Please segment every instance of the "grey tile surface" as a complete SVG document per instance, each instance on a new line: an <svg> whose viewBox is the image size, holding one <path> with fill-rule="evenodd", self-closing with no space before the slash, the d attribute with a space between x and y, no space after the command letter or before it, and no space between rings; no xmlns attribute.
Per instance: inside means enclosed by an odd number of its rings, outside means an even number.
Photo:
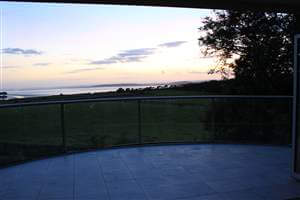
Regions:
<svg viewBox="0 0 300 200"><path fill-rule="evenodd" d="M291 171L291 149L285 147L250 145L198 144L200 145L179 145L136 147L105 150L63 156L27 163L13 167L0 169L0 200L134 200L239 200L283 200L289 198L300 197L300 184L290 177Z"/></svg>

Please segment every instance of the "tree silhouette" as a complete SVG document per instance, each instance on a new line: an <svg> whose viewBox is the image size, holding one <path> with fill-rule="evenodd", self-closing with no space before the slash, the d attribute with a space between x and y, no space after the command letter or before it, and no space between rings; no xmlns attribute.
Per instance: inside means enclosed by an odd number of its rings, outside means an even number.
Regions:
<svg viewBox="0 0 300 200"><path fill-rule="evenodd" d="M223 81L229 89L226 90L234 94L271 95L292 95L293 53L293 39L295 27L295 17L291 14L264 12L236 11L215 11L215 15L204 19L202 28L200 28L201 34L199 41L201 48L206 56L216 56L219 60L218 65L209 73L221 73L224 79L234 76L233 80ZM214 125L207 123L206 128L208 130L214 131L214 138L222 140L242 140L269 143L290 143L290 126L291 106L290 102L278 100L279 101L247 100L225 100L215 100L215 103L210 105L206 113L206 118L208 122L214 117ZM223 94L224 90L219 92Z"/></svg>
<svg viewBox="0 0 300 200"><path fill-rule="evenodd" d="M218 65L209 73L221 73L224 79L233 75L241 87L251 93L291 93L291 87L293 67L293 58L292 53L293 45L293 38L295 27L295 17L291 14L264 12L238 11L215 11L215 16L204 18L203 25L199 30L203 33L199 40L203 53L207 56L216 56L219 60Z"/></svg>

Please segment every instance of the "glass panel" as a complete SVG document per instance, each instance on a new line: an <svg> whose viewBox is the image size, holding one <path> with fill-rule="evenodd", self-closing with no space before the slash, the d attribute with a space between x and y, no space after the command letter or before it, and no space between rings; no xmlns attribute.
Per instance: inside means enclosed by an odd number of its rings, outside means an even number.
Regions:
<svg viewBox="0 0 300 200"><path fill-rule="evenodd" d="M59 153L61 152L61 145L62 141L60 125L59 110L59 106L37 106L33 107L11 108L0 109L1 132L0 137L0 146L1 150L0 161L0 165L3 165L18 161L37 158L43 156Z"/></svg>
<svg viewBox="0 0 300 200"><path fill-rule="evenodd" d="M291 101L288 99L268 99L264 100L260 99L216 99L214 108L215 122L215 136L216 140L246 143L280 144L291 144ZM210 114L209 110L208 114Z"/></svg>
<svg viewBox="0 0 300 200"><path fill-rule="evenodd" d="M297 120L298 118L297 126L296 131L297 129L295 140L296 138L295 154L296 152L296 162L295 164L296 168L295 168L297 173L300 173L300 135L300 114L300 78L300 39L298 38L296 42L297 42L296 59L298 60L296 61L298 68L297 66L298 74L298 78L297 82L298 86L297 85L298 92L297 96L298 100L297 105Z"/></svg>
<svg viewBox="0 0 300 200"><path fill-rule="evenodd" d="M124 102L111 102L89 103L85 103L65 105L65 122L67 138L67 148L73 150L88 149L102 147L108 147L118 145L136 144L138 141L138 105L136 101L130 101Z"/></svg>
<svg viewBox="0 0 300 200"><path fill-rule="evenodd" d="M205 122L205 112L211 100L191 100L164 100L146 101L142 101L141 111L142 119L142 137L144 143L175 142L194 142L210 140L212 139L212 135L207 133L209 132L205 130L204 124Z"/></svg>
<svg viewBox="0 0 300 200"><path fill-rule="evenodd" d="M3 165L20 160L23 160L22 151L20 151L17 147L16 142L17 144L17 138L21 138L23 134L23 130L21 124L23 123L23 119L22 110L19 108L4 108L0 110L1 131L0 138L0 164Z"/></svg>
<svg viewBox="0 0 300 200"><path fill-rule="evenodd" d="M296 156L295 165L296 173L300 173L300 135L299 137L300 133L299 135L300 129L300 114L299 103L298 106L298 112L297 110L298 114L297 119L298 119L297 126L298 126L296 130L297 130L295 140L296 138L296 143L295 150Z"/></svg>
<svg viewBox="0 0 300 200"><path fill-rule="evenodd" d="M220 99L210 100L198 99L196 100L177 100L143 101L141 110L142 116L142 136L145 143L153 142L157 143L162 142L200 142L211 141L236 142L272 144L291 144L291 101L287 99L271 99L265 100L243 99Z"/></svg>

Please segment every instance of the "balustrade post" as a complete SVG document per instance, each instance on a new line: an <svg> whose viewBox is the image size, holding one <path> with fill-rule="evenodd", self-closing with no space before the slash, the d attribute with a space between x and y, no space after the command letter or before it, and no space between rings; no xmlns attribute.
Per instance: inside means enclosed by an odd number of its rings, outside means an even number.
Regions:
<svg viewBox="0 0 300 200"><path fill-rule="evenodd" d="M66 140L65 125L64 109L64 105L62 102L60 105L60 115L61 125L62 141L62 147L64 152L66 152L67 151L66 146Z"/></svg>
<svg viewBox="0 0 300 200"><path fill-rule="evenodd" d="M141 100L138 100L138 143L141 144L142 144L142 134L141 119Z"/></svg>
<svg viewBox="0 0 300 200"><path fill-rule="evenodd" d="M215 124L215 113L216 115L215 110L216 110L215 107L215 100L213 97L211 100L212 109L211 118L211 125L213 137L213 140L216 141L216 132L215 127L216 129Z"/></svg>

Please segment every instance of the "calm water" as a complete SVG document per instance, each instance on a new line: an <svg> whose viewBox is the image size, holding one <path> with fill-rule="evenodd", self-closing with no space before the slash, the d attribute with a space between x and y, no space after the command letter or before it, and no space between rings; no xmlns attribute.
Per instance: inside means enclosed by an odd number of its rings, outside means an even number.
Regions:
<svg viewBox="0 0 300 200"><path fill-rule="evenodd" d="M67 95L68 94L72 94L91 93L106 92L115 91L120 88L126 89L127 88L131 88L135 89L142 88L150 87L151 86L155 87L158 85L131 85L133 86L127 85L123 86L119 85L117 86L112 86L82 87L72 87L64 88L36 89L32 89L14 90L10 90L6 91L8 94L8 99L17 98L35 97L40 96L46 96L63 94Z"/></svg>

